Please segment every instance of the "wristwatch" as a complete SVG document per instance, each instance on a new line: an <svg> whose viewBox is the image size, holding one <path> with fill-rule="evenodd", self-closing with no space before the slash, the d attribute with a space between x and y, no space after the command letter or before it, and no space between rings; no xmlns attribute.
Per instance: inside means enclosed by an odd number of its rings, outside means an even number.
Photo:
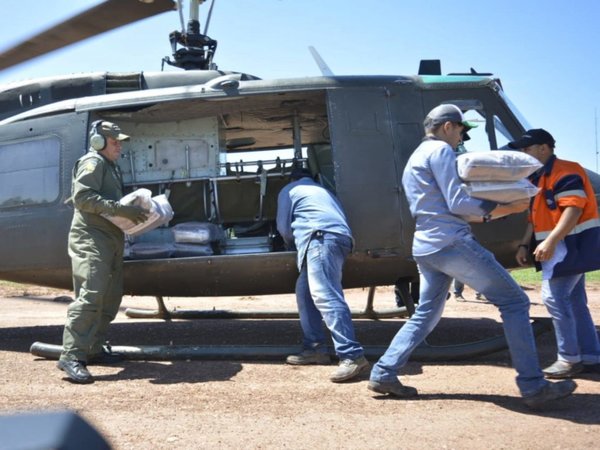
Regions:
<svg viewBox="0 0 600 450"><path fill-rule="evenodd" d="M483 216L483 222L486 223L492 220L492 214L490 213Z"/></svg>

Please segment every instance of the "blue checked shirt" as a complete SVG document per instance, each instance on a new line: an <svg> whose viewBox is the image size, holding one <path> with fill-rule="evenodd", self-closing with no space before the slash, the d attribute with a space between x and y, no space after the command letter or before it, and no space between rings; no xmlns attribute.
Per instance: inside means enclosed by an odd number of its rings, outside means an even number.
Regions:
<svg viewBox="0 0 600 450"><path fill-rule="evenodd" d="M279 193L277 215L276 221L278 230L288 248L297 247L297 261L298 269L301 270L308 246L313 234L317 231L329 232L353 238L344 213L338 199L330 192L309 177L304 177L285 186Z"/></svg>
<svg viewBox="0 0 600 450"><path fill-rule="evenodd" d="M440 250L454 241L471 234L470 225L461 216L486 216L497 206L495 202L472 198L461 189L461 181L457 173L455 153L451 146L443 141L433 138L425 138L409 159L403 174L402 182L412 215L417 223L413 243L413 255L418 256L428 255Z"/></svg>

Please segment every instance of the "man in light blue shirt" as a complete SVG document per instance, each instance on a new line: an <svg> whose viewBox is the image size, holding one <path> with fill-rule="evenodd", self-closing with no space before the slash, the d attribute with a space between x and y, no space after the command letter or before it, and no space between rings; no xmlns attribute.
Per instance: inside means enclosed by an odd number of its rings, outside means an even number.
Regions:
<svg viewBox="0 0 600 450"><path fill-rule="evenodd" d="M362 348L355 337L350 310L344 298L342 286L342 267L347 256L351 251L353 242L351 232L339 201L328 191L312 179L310 173L303 169L295 169L291 177L293 181L283 188L278 197L277 228L288 248L297 250L297 264L300 274L296 283L296 295L303 336L303 350L300 354L288 356L286 362L293 365L330 364L330 358L325 342L325 335L322 325L323 320L331 333L335 350L340 360L338 368L329 378L335 383L353 379L369 367Z"/></svg>
<svg viewBox="0 0 600 450"><path fill-rule="evenodd" d="M517 372L517 385L526 405L533 408L541 407L549 401L569 396L577 386L571 379L556 383L546 381L540 369L529 315L529 299L510 275L496 260L493 254L481 246L475 239L468 223L460 216L479 216L484 221L527 210L528 200L507 204L499 204L470 197L462 190L456 167L455 149L461 143L463 131L476 125L466 122L461 111L456 105L443 104L430 111L424 122L426 136L410 158L403 173L402 182L412 215L416 223L413 245L413 255L420 271L420 299L414 314L397 333L386 352L372 368L368 389L378 393L404 397L416 396L417 392L415 388L402 385L397 377L398 370L406 364L412 352L436 326L442 315L449 288L453 278L472 287L499 308L513 365Z"/></svg>

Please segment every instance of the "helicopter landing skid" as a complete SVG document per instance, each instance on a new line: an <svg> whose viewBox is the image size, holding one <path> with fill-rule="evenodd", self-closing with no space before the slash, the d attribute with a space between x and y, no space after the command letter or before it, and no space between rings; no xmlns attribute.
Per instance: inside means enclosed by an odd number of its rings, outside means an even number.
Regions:
<svg viewBox="0 0 600 450"><path fill-rule="evenodd" d="M158 306L158 310L153 310L133 308L127 308L125 311L126 316L130 318L162 319L167 321L173 319L287 319L295 319L299 317L297 311L244 311L238 312L227 310L168 310L162 296L155 296ZM401 307L388 310L378 311L374 310L373 306L374 300L375 288L370 286L366 306L364 311L355 311L351 312L353 319L371 319L375 320L387 318L404 318L411 316L411 309L406 307Z"/></svg>
<svg viewBox="0 0 600 450"><path fill-rule="evenodd" d="M112 351L121 354L125 360L138 361L201 360L264 360L283 361L289 355L300 351L299 346L273 346L259 345L255 346L231 345L198 346L180 345L168 345L158 346L147 345L143 346L112 346ZM463 344L436 346L423 343L417 347L411 356L410 361L431 362L456 361L470 359L504 350L508 347L504 335ZM62 346L38 342L34 342L29 350L33 355L48 359L58 359L62 350ZM532 326L535 336L539 335L552 329L551 321L546 318L533 320ZM388 346L364 346L365 356L371 360L377 360L385 351ZM333 348L329 348L330 354L334 356Z"/></svg>

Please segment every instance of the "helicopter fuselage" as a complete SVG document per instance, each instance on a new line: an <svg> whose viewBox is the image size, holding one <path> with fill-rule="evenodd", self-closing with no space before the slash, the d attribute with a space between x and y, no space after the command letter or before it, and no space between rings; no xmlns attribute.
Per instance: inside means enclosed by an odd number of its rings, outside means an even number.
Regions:
<svg viewBox="0 0 600 450"><path fill-rule="evenodd" d="M439 103L452 102L481 119L481 150L495 149L519 135L525 128L495 79L484 76L358 76L263 80L241 74L211 71L174 74L138 74L136 86L106 94L107 80L116 86L118 75L92 75L87 87L80 76L72 89L89 94L71 96L66 79L42 81L23 105L13 104L0 125L0 255L0 279L68 289L71 285L70 261L67 252L67 237L73 210L69 203L72 166L88 149L88 124L102 118L118 123L131 140L125 143L120 164L127 190L144 187L156 194L167 194L175 215L169 226L130 240L129 245L145 244L143 252L130 251L124 267L126 294L175 296L252 295L292 292L297 274L295 252L286 250L275 232L276 199L294 164L303 163L324 186L336 193L344 207L355 239L355 247L344 268L345 288L394 284L399 279L417 279L417 270L410 256L414 225L402 190L401 175L407 160L422 138L424 114ZM484 224L473 225L476 236L506 267L514 266L514 256L526 223L525 213ZM170 231L174 225L193 222L215 224L223 233L200 252L177 250Z"/></svg>

